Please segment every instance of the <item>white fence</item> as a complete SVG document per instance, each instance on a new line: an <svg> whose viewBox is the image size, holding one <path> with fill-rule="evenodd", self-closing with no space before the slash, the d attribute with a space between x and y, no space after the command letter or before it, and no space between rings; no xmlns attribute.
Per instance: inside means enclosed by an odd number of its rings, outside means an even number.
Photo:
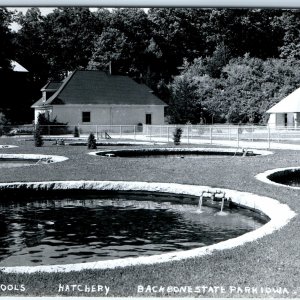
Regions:
<svg viewBox="0 0 300 300"><path fill-rule="evenodd" d="M58 125L51 125L41 126L43 135L50 137L62 137L69 138L74 137L75 127L78 128L81 138L86 138L90 132L94 133L97 139L113 138L126 139L139 139L157 141L172 142L173 138L173 134L176 128L182 128L182 142L190 144L195 143L212 143L215 141L235 141L236 145L240 147L240 143L244 141L251 142L265 142L270 149L270 143L274 142L281 143L291 143L300 144L300 128L288 127L279 127L275 128L266 126L250 125L245 125L219 124L217 125L145 125L141 126L135 125L70 125L66 126ZM34 125L20 126L0 127L0 135L13 135L18 136L25 135L29 135L33 133L34 129Z"/></svg>

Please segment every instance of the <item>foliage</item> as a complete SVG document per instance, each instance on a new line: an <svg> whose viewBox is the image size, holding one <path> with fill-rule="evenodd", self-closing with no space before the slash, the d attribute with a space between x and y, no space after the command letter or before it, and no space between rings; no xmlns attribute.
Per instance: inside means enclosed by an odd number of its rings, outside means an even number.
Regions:
<svg viewBox="0 0 300 300"><path fill-rule="evenodd" d="M75 126L74 131L74 137L80 137L80 133L78 128L79 127Z"/></svg>
<svg viewBox="0 0 300 300"><path fill-rule="evenodd" d="M35 126L34 135L34 143L35 147L39 147L43 146L44 143L43 138L41 132L41 128L39 123L38 122Z"/></svg>
<svg viewBox="0 0 300 300"><path fill-rule="evenodd" d="M183 71L186 77L188 82L193 82L196 87L195 96L201 104L204 116L209 119L214 119L215 122L248 123L262 123L266 121L266 110L300 86L300 63L294 60L272 59L264 60L250 57L246 55L243 57L230 60L228 64L221 71L220 78L213 78L205 74L205 65L202 60L197 60Z"/></svg>
<svg viewBox="0 0 300 300"><path fill-rule="evenodd" d="M221 122L262 122L265 117L263 111L282 96L298 87L297 74L300 44L300 12L296 10L242 9L150 8L147 13L139 8L100 9L92 11L84 7L60 7L44 17L38 8L31 8L24 14L15 15L4 8L0 8L0 68L9 69L9 59L15 59L30 71L27 81L29 88L14 80L25 95L17 105L17 94L3 100L3 111L9 120L30 120L32 99L38 99L41 87L50 79L62 79L70 70L88 68L108 71L109 63L114 74L128 75L137 81L149 85L157 95L170 104L169 113L172 122L187 123L197 123L201 120ZM15 20L22 28L13 34L9 29L9 24ZM1 78L9 78L6 72ZM28 111L25 115L19 112ZM276 81L269 80L268 76Z"/></svg>
<svg viewBox="0 0 300 300"><path fill-rule="evenodd" d="M88 139L87 146L88 144L88 149L95 149L97 148L96 141L95 137L93 133L90 133Z"/></svg>
<svg viewBox="0 0 300 300"><path fill-rule="evenodd" d="M42 134L61 134L68 133L67 123L58 122L55 117L53 120L52 120L46 117L46 115L42 113L41 112L38 116L38 120L37 121L40 126L40 130Z"/></svg>
<svg viewBox="0 0 300 300"><path fill-rule="evenodd" d="M146 50L149 43L150 29L150 24L146 14L142 9L132 8L128 8L124 9L115 9L112 11L107 19L107 23L102 32L96 39L94 45L94 49L92 57L89 63L89 67L95 69L108 70L108 64L111 63L112 70L114 74L127 74L135 78L139 78L141 73L145 74L148 67L148 62Z"/></svg>
<svg viewBox="0 0 300 300"><path fill-rule="evenodd" d="M170 84L171 97L168 109L169 116L170 118L170 122L176 124L186 124L188 121L194 124L199 122L200 118L201 108L201 104L198 100L197 91L197 87L196 83L191 78L186 75L176 77L171 85Z"/></svg>
<svg viewBox="0 0 300 300"><path fill-rule="evenodd" d="M174 132L173 135L173 140L175 145L180 145L181 141L181 136L183 131L182 129L177 127Z"/></svg>
<svg viewBox="0 0 300 300"><path fill-rule="evenodd" d="M12 21L12 13L7 10L6 8L1 8L0 6L0 70L7 70L11 69L10 60L14 58L14 52L15 50L13 46L13 36L11 32L10 31L9 26Z"/></svg>

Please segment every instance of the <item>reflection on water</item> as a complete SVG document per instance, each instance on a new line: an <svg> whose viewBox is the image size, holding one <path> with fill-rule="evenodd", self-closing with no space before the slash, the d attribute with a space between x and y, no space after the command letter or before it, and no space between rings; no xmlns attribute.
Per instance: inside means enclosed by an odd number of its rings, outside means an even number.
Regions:
<svg viewBox="0 0 300 300"><path fill-rule="evenodd" d="M164 253L170 251L184 250L208 245L235 237L259 227L263 224L250 217L240 214L236 211L231 211L225 216L216 215L217 210L206 207L202 207L202 213L197 212L197 207L192 205L180 205L167 202L139 201L135 200L115 199L69 200L57 200L37 201L25 203L4 204L0 205L0 266L37 265L75 263Z"/></svg>

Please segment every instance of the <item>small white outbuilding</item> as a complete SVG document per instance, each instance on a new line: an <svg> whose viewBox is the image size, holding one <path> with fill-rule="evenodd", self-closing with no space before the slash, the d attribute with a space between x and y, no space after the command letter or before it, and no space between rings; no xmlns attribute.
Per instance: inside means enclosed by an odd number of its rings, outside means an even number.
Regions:
<svg viewBox="0 0 300 300"><path fill-rule="evenodd" d="M61 82L49 82L41 89L43 97L31 106L35 109L35 124L37 121L39 114L43 114L50 120L57 119L58 122L68 123L68 125L131 125L146 124L159 125L164 124L164 108L168 105L152 93L151 89L144 84L138 83L127 76L113 75L107 73L103 71L89 70L77 70L69 74L70 75Z"/></svg>
<svg viewBox="0 0 300 300"><path fill-rule="evenodd" d="M267 124L271 127L300 127L300 87L293 92L278 103L269 109L267 112L270 116Z"/></svg>

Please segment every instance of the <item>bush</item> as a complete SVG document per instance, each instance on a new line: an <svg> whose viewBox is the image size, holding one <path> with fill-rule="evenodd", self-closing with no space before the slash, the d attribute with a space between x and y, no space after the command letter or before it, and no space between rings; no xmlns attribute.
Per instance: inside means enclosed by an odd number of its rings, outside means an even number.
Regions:
<svg viewBox="0 0 300 300"><path fill-rule="evenodd" d="M44 143L41 133L40 125L38 123L35 128L34 135L34 143L36 147L40 147L43 146Z"/></svg>
<svg viewBox="0 0 300 300"><path fill-rule="evenodd" d="M176 128L174 133L173 136L174 144L176 145L180 145L181 141L181 137L183 130L180 128Z"/></svg>
<svg viewBox="0 0 300 300"><path fill-rule="evenodd" d="M87 142L88 146L88 149L95 149L97 148L96 144L96 140L94 134L92 133L91 132L88 138L88 144Z"/></svg>
<svg viewBox="0 0 300 300"><path fill-rule="evenodd" d="M37 123L40 124L41 127L40 128L41 134L47 134L52 135L61 134L65 134L69 133L67 123L58 122L55 117L53 120L49 120L43 113L40 113L38 117Z"/></svg>
<svg viewBox="0 0 300 300"><path fill-rule="evenodd" d="M80 137L80 133L78 128L79 127L75 126L74 131L74 137Z"/></svg>

